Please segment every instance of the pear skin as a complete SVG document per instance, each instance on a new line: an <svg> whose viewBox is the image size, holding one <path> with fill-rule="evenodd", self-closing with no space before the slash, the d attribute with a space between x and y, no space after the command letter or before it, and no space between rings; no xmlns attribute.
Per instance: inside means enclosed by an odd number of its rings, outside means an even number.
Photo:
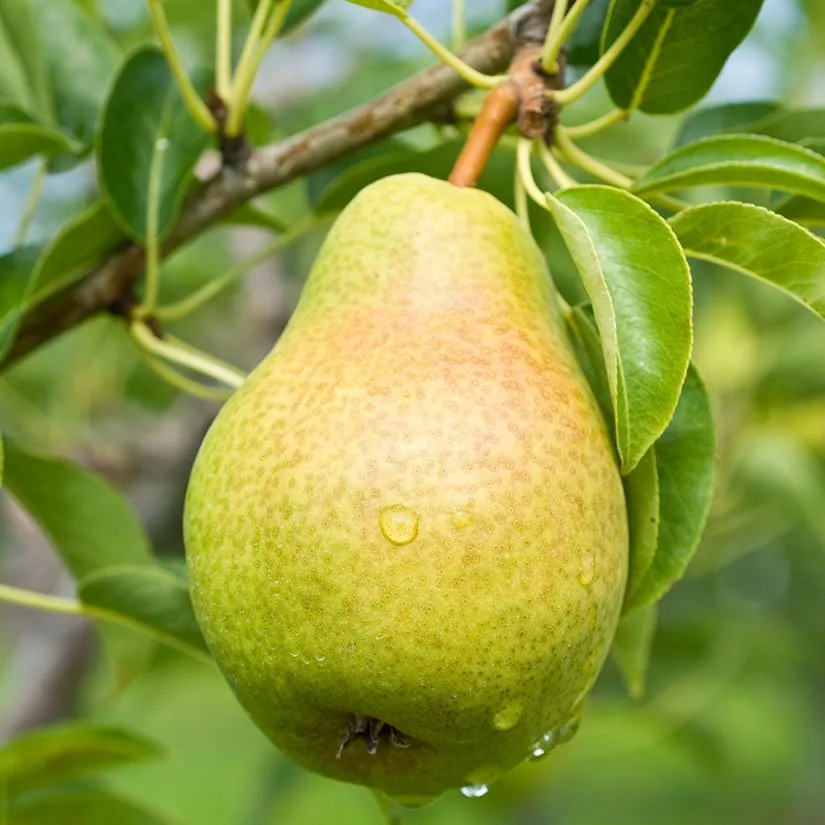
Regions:
<svg viewBox="0 0 825 825"><path fill-rule="evenodd" d="M187 496L184 528L195 610L209 647L240 701L272 742L299 764L330 777L371 786L399 798L436 796L448 788L486 784L530 756L538 740L574 719L603 665L618 621L628 568L628 531L622 486L608 430L569 346L554 289L540 250L512 213L488 194L409 173L384 179L364 189L336 220L306 284L298 307L279 343L219 413L196 459Z"/></svg>

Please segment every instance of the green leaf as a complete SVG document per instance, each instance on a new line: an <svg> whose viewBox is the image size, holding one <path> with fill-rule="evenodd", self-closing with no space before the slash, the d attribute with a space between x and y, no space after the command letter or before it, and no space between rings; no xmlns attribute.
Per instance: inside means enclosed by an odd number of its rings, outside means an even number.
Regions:
<svg viewBox="0 0 825 825"><path fill-rule="evenodd" d="M97 201L76 217L63 226L44 250L37 263L32 290L28 304L33 305L55 290L65 286L98 264L108 252L127 240L125 234L102 201Z"/></svg>
<svg viewBox="0 0 825 825"><path fill-rule="evenodd" d="M629 613L656 602L683 576L698 544L706 522L714 487L716 443L714 425L707 392L696 370L691 366L673 420L655 446L660 496L659 537L657 549L652 564L638 587L626 602L625 612Z"/></svg>
<svg viewBox="0 0 825 825"><path fill-rule="evenodd" d="M48 85L45 55L38 25L28 0L4 0L0 6L0 99L10 100L22 107L28 114L46 124L52 121L51 97Z"/></svg>
<svg viewBox="0 0 825 825"><path fill-rule="evenodd" d="M758 133L758 126L767 117L781 110L781 104L775 101L747 101L743 102L726 103L705 107L693 113L685 119L676 138L675 145L680 146L705 138L726 133Z"/></svg>
<svg viewBox="0 0 825 825"><path fill-rule="evenodd" d="M63 227L48 245L30 246L0 258L0 357L4 356L12 345L21 319L26 310L57 289L69 283L100 261L106 252L126 238L102 202L98 202Z"/></svg>
<svg viewBox="0 0 825 825"><path fill-rule="evenodd" d="M129 801L117 797L99 788L61 788L18 803L12 807L10 825L116 825L169 825L167 821Z"/></svg>
<svg viewBox="0 0 825 825"><path fill-rule="evenodd" d="M133 565L118 565L97 570L79 581L78 592L83 603L125 616L149 629L167 643L181 642L185 645L206 652L207 648L195 619L187 581L170 570L159 566Z"/></svg>
<svg viewBox="0 0 825 825"><path fill-rule="evenodd" d="M644 695L657 621L657 605L651 604L629 616L622 618L618 626L612 649L613 656L631 698L639 700Z"/></svg>
<svg viewBox="0 0 825 825"><path fill-rule="evenodd" d="M69 132L83 147L91 147L100 111L120 56L120 50L102 26L71 0L30 0L36 13L45 50L49 81L54 101L55 117L60 126Z"/></svg>
<svg viewBox="0 0 825 825"><path fill-rule="evenodd" d="M51 156L72 150L72 143L62 134L49 127L35 121L23 110L13 105L0 103L0 170L14 166L34 156L40 155Z"/></svg>
<svg viewBox="0 0 825 825"><path fill-rule="evenodd" d="M407 10L412 4L413 0L348 0L348 2L378 11L392 14L399 17L406 17Z"/></svg>
<svg viewBox="0 0 825 825"><path fill-rule="evenodd" d="M569 334L577 359L592 390L606 422L612 422L613 418L610 388L601 344L595 324L595 320L590 305L572 307L566 316Z"/></svg>
<svg viewBox="0 0 825 825"><path fill-rule="evenodd" d="M825 226L825 202L797 195L774 195L772 210L795 222L806 226L819 227ZM819 138L815 139L804 139L803 146L825 157L825 139Z"/></svg>
<svg viewBox="0 0 825 825"><path fill-rule="evenodd" d="M36 789L79 778L121 765L156 758L162 753L155 744L143 738L118 728L80 723L46 728L17 738L0 748L0 773L10 799Z"/></svg>
<svg viewBox="0 0 825 825"><path fill-rule="evenodd" d="M581 17L566 45L568 64L572 66L589 66L594 64L600 56L601 39L611 0L591 0Z"/></svg>
<svg viewBox="0 0 825 825"><path fill-rule="evenodd" d="M791 221L764 208L744 203L732 202L705 204L687 209L670 219L670 223L689 256L713 262L736 270L776 286L821 317L825 319L825 242Z"/></svg>
<svg viewBox="0 0 825 825"><path fill-rule="evenodd" d="M142 47L126 56L104 108L98 142L99 172L100 182L116 218L130 235L141 243L146 241L146 223L150 184L156 181L159 198L159 238L165 236L174 224L184 196L191 182L194 167L210 139L189 116L179 95L162 52L154 47Z"/></svg>
<svg viewBox="0 0 825 825"><path fill-rule="evenodd" d="M674 234L665 221L646 204L627 192L604 186L576 186L549 197L547 202L591 299L601 339L614 412L616 436L623 474L629 473L664 430L673 415L689 361L692 344L692 300L689 268Z"/></svg>
<svg viewBox="0 0 825 825"><path fill-rule="evenodd" d="M285 232L288 228L287 223L278 216L258 205L252 202L248 202L231 213L222 222L226 224L245 226L254 226L279 232Z"/></svg>
<svg viewBox="0 0 825 825"><path fill-rule="evenodd" d="M318 11L324 4L327 0L294 0L292 5L288 13L282 29L281 36L285 35L302 24Z"/></svg>
<svg viewBox="0 0 825 825"><path fill-rule="evenodd" d="M751 29L763 4L763 0L698 0L686 8L670 8L661 3L653 12L605 77L608 90L614 102L622 109L639 109L650 114L670 114L689 108L707 94L729 57ZM610 46L620 35L640 6L639 0L612 0L604 31L603 50Z"/></svg>
<svg viewBox="0 0 825 825"><path fill-rule="evenodd" d="M39 245L29 245L15 250L0 258L0 358L6 354L13 343L17 330L21 312L27 303L33 284L33 276L37 262L44 248Z"/></svg>
<svg viewBox="0 0 825 825"><path fill-rule="evenodd" d="M819 200L825 200L825 158L815 152L796 145L763 136L731 135L704 139L678 149L653 166L635 182L634 191L641 193L664 191L707 185L736 185L778 189L807 196Z"/></svg>
<svg viewBox="0 0 825 825"><path fill-rule="evenodd" d="M66 461L35 455L24 450L14 443L7 443L5 458L5 485L37 522L51 541L75 579L79 580L93 572L109 565L149 565L152 560L148 542L142 527L130 506L118 491L99 476Z"/></svg>
<svg viewBox="0 0 825 825"><path fill-rule="evenodd" d="M651 566L656 553L659 536L660 491L655 447L651 447L635 468L624 480L624 485L627 508L630 541L629 570L625 601L626 604L642 582Z"/></svg>

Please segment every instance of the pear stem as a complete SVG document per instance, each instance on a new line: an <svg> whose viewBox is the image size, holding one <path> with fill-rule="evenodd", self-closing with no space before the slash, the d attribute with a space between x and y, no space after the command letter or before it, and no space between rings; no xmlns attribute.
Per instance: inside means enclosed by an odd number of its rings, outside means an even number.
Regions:
<svg viewBox="0 0 825 825"><path fill-rule="evenodd" d="M510 124L514 122L518 114L520 101L520 91L514 82L505 82L488 93L481 110L472 127L466 143L449 177L449 181L458 187L472 187L476 185L499 141Z"/></svg>

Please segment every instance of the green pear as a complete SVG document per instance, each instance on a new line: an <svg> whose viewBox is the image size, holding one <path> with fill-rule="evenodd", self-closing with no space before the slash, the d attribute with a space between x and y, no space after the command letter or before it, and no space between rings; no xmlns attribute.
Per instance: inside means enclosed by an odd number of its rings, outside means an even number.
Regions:
<svg viewBox="0 0 825 825"><path fill-rule="evenodd" d="M364 189L340 215L321 250L293 318L273 351L221 411L206 437L193 470L185 510L185 535L195 611L209 647L240 701L270 740L298 763L329 777L371 786L398 798L435 796L449 788L486 785L505 771L566 736L609 651L622 603L628 566L628 530L622 485L608 431L568 343L558 301L542 255L515 215L491 196L413 173L386 178Z"/></svg>

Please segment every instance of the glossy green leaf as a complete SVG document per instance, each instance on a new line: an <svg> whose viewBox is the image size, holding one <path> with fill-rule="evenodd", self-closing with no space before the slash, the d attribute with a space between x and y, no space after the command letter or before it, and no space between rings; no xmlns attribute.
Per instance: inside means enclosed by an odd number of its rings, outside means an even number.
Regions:
<svg viewBox="0 0 825 825"><path fill-rule="evenodd" d="M159 199L158 225L161 238L173 227L184 196L192 181L193 168L210 140L190 117L179 95L162 52L154 47L143 47L127 55L105 105L98 142L99 170L100 181L115 216L129 234L138 241L146 242L146 223L150 189L155 186Z"/></svg>
<svg viewBox="0 0 825 825"><path fill-rule="evenodd" d="M140 565L118 565L97 570L79 581L78 592L82 602L125 616L150 630L168 643L180 642L184 645L206 652L206 646L194 616L187 581L164 567Z"/></svg>
<svg viewBox="0 0 825 825"><path fill-rule="evenodd" d="M169 825L168 820L161 818L130 801L122 799L99 788L62 788L17 803L12 807L10 825Z"/></svg>
<svg viewBox="0 0 825 825"><path fill-rule="evenodd" d="M413 0L348 0L348 2L378 11L392 14L399 17L405 16L407 10L412 4Z"/></svg>
<svg viewBox="0 0 825 825"><path fill-rule="evenodd" d="M660 496L659 535L657 550L649 569L639 585L626 601L625 612L629 613L657 601L683 576L700 540L707 518L715 482L716 446L715 430L707 392L696 370L691 366L673 420L655 446Z"/></svg>
<svg viewBox="0 0 825 825"><path fill-rule="evenodd" d="M63 227L47 245L30 246L0 258L0 358L4 355L12 345L21 319L26 310L57 289L69 283L100 261L105 254L127 238L102 202L98 202Z"/></svg>
<svg viewBox="0 0 825 825"><path fill-rule="evenodd" d="M612 649L613 656L630 696L635 699L641 699L644 695L657 621L657 609L655 604L651 604L622 619L618 626Z"/></svg>
<svg viewBox="0 0 825 825"><path fill-rule="evenodd" d="M286 34L301 25L319 10L327 0L294 0L292 5L288 13L281 32L282 36Z"/></svg>
<svg viewBox="0 0 825 825"><path fill-rule="evenodd" d="M731 202L706 204L689 208L671 218L670 223L688 255L729 267L776 286L825 319L825 242L791 221L764 208L744 203Z"/></svg>
<svg viewBox="0 0 825 825"><path fill-rule="evenodd" d="M629 473L663 431L673 415L689 361L692 344L692 301L689 269L675 236L664 220L646 204L627 192L604 186L578 186L561 191L557 197L548 197L548 204L590 297L600 334L613 405L617 442L623 474Z"/></svg>
<svg viewBox="0 0 825 825"><path fill-rule="evenodd" d="M54 102L55 121L85 147L91 147L100 111L120 56L120 50L104 28L72 0L30 0L36 13L45 50L49 82Z"/></svg>
<svg viewBox="0 0 825 825"><path fill-rule="evenodd" d="M32 119L26 112L15 106L0 103L0 170L14 166L36 155L51 156L72 150L72 144L68 138L59 132Z"/></svg>
<svg viewBox="0 0 825 825"><path fill-rule="evenodd" d="M0 748L0 775L10 799L32 790L83 777L117 766L157 758L161 752L154 743L119 728L80 723L51 727L23 735Z"/></svg>
<svg viewBox="0 0 825 825"><path fill-rule="evenodd" d="M61 228L44 250L37 263L29 304L37 303L50 293L66 285L99 263L108 252L127 240L127 237L102 201L97 201Z"/></svg>
<svg viewBox="0 0 825 825"><path fill-rule="evenodd" d="M775 193L771 209L775 212L799 224L812 227L825 227L825 201L816 200L799 195L786 195ZM825 158L825 139L820 138L812 139L803 140L801 144Z"/></svg>
<svg viewBox="0 0 825 825"><path fill-rule="evenodd" d="M649 570L655 556L659 537L660 492L655 447L651 447L635 468L624 480L624 487L627 504L628 522L630 541L629 570L625 601L627 605L632 595L638 588Z"/></svg>
<svg viewBox="0 0 825 825"><path fill-rule="evenodd" d="M39 245L30 245L15 250L0 258L0 358L6 354L14 341L21 311L27 304L33 285L33 277L38 260L44 249Z"/></svg>
<svg viewBox="0 0 825 825"><path fill-rule="evenodd" d="M14 102L34 118L45 124L50 123L52 118L51 97L48 83L45 53L37 20L28 0L4 0L0 5L0 98Z"/></svg>
<svg viewBox="0 0 825 825"><path fill-rule="evenodd" d="M638 109L651 114L670 114L689 108L707 94L731 54L751 29L765 0L699 0L684 8L672 8L660 3L604 78L613 102L623 109ZM604 31L603 50L612 44L626 27L641 4L638 0L612 0Z"/></svg>
<svg viewBox="0 0 825 825"><path fill-rule="evenodd" d="M152 563L149 545L142 527L132 509L120 493L101 477L66 461L32 454L13 443L7 443L5 459L5 485L42 528L77 581L101 568L111 565L139 565Z"/></svg>
<svg viewBox="0 0 825 825"><path fill-rule="evenodd" d="M706 185L735 185L777 189L810 197L819 200L825 200L825 158L809 149L764 136L742 135L731 135L704 139L678 149L653 166L635 182L634 191L641 193L668 191Z"/></svg>

